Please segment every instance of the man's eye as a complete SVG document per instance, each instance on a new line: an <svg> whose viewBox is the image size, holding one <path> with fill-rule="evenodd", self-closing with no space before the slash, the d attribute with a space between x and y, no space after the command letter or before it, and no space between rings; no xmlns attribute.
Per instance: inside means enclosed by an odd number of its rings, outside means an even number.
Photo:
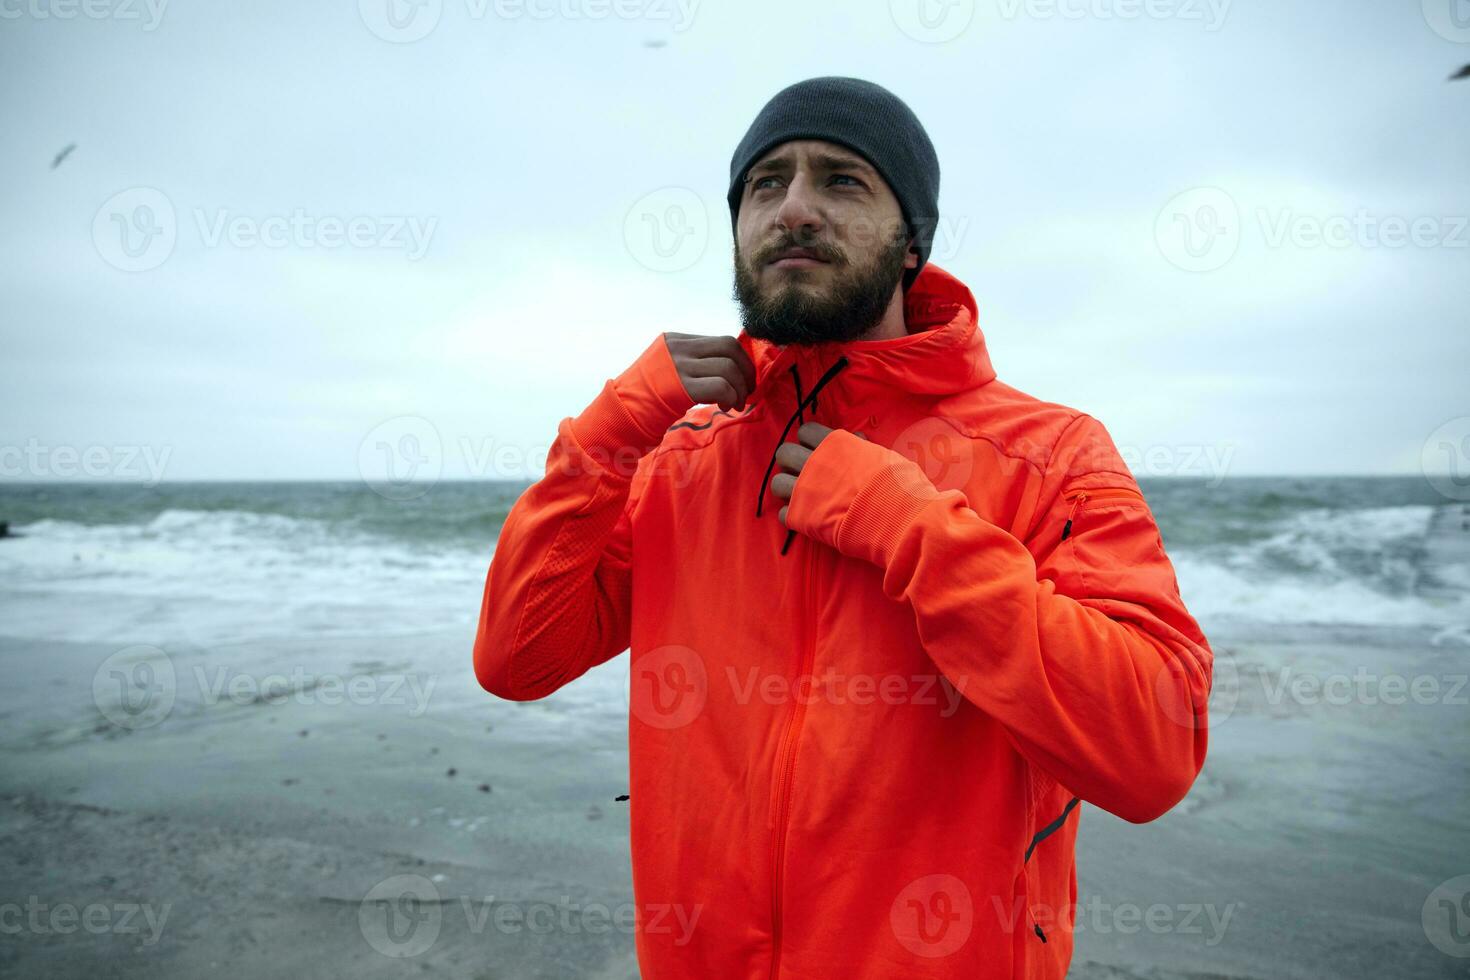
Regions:
<svg viewBox="0 0 1470 980"><path fill-rule="evenodd" d="M752 193L777 187L781 178L774 175L769 175L751 179L751 185ZM828 180L829 185L835 181L847 182L838 186L844 186L865 187L860 179L848 174L833 174Z"/></svg>

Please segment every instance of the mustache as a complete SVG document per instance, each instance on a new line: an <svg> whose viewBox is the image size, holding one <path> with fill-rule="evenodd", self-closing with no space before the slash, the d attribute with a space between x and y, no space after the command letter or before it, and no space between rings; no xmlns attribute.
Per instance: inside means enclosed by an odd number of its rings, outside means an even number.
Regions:
<svg viewBox="0 0 1470 980"><path fill-rule="evenodd" d="M846 263L846 257L844 253L828 243L820 241L803 241L787 235L759 249L753 257L754 264L758 266L765 265L778 254L789 249L799 248L811 251L821 260L837 265Z"/></svg>

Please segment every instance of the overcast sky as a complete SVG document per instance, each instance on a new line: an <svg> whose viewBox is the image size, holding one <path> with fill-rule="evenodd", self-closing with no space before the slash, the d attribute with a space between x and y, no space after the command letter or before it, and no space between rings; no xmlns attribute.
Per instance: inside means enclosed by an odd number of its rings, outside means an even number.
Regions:
<svg viewBox="0 0 1470 980"><path fill-rule="evenodd" d="M130 479L129 447L166 463L166 478L355 478L371 454L411 436L445 477L534 475L559 419L577 412L659 332L736 333L725 188L731 151L765 100L788 83L818 74L860 75L893 89L924 121L942 162L941 231L931 259L969 284L1001 380L1101 418L1140 474L1409 473L1470 415L1470 83L1445 80L1470 58L1470 17L1454 18L1453 0L904 0L836 3L622 0L343 0L319 3L0 0L4 265L0 272L0 477L67 476L85 467Z"/></svg>

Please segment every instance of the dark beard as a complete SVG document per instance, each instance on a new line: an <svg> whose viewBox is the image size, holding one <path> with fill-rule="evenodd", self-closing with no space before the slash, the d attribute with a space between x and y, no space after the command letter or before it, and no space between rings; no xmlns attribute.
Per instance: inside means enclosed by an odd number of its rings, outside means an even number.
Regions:
<svg viewBox="0 0 1470 980"><path fill-rule="evenodd" d="M842 255L829 247L820 249L823 257L835 265L832 287L825 295L817 295L802 286L805 271L799 269L784 273L790 280L776 286L774 296L767 298L746 266L736 243L734 257L734 298L740 306L742 324L748 335L780 346L856 340L878 324L886 312L903 275L908 246L907 238L899 237L885 245L869 268L853 270ZM757 252L757 259L763 262L769 255L801 243L785 240Z"/></svg>

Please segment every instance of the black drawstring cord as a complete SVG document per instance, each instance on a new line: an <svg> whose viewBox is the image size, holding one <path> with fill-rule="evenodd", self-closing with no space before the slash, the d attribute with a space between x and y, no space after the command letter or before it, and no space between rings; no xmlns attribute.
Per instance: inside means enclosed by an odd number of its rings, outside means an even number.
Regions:
<svg viewBox="0 0 1470 980"><path fill-rule="evenodd" d="M817 402L817 395L849 362L845 356L840 356L822 375L809 394L802 396L799 371L794 363L790 366L797 395L797 407L787 422L772 454L759 491L756 510L756 517L762 516L764 497L776 463L776 457L781 445L785 443L793 425L799 420L804 424L804 409L809 406L815 410ZM780 553L785 556L796 533L794 529L789 529Z"/></svg>
<svg viewBox="0 0 1470 980"><path fill-rule="evenodd" d="M789 367L792 377L796 395L798 423L805 424L803 409L803 395L800 375L798 365L794 361ZM785 556L795 536L795 532L789 528L786 537L780 550L780 555ZM814 412L816 408L815 396L812 403Z"/></svg>

